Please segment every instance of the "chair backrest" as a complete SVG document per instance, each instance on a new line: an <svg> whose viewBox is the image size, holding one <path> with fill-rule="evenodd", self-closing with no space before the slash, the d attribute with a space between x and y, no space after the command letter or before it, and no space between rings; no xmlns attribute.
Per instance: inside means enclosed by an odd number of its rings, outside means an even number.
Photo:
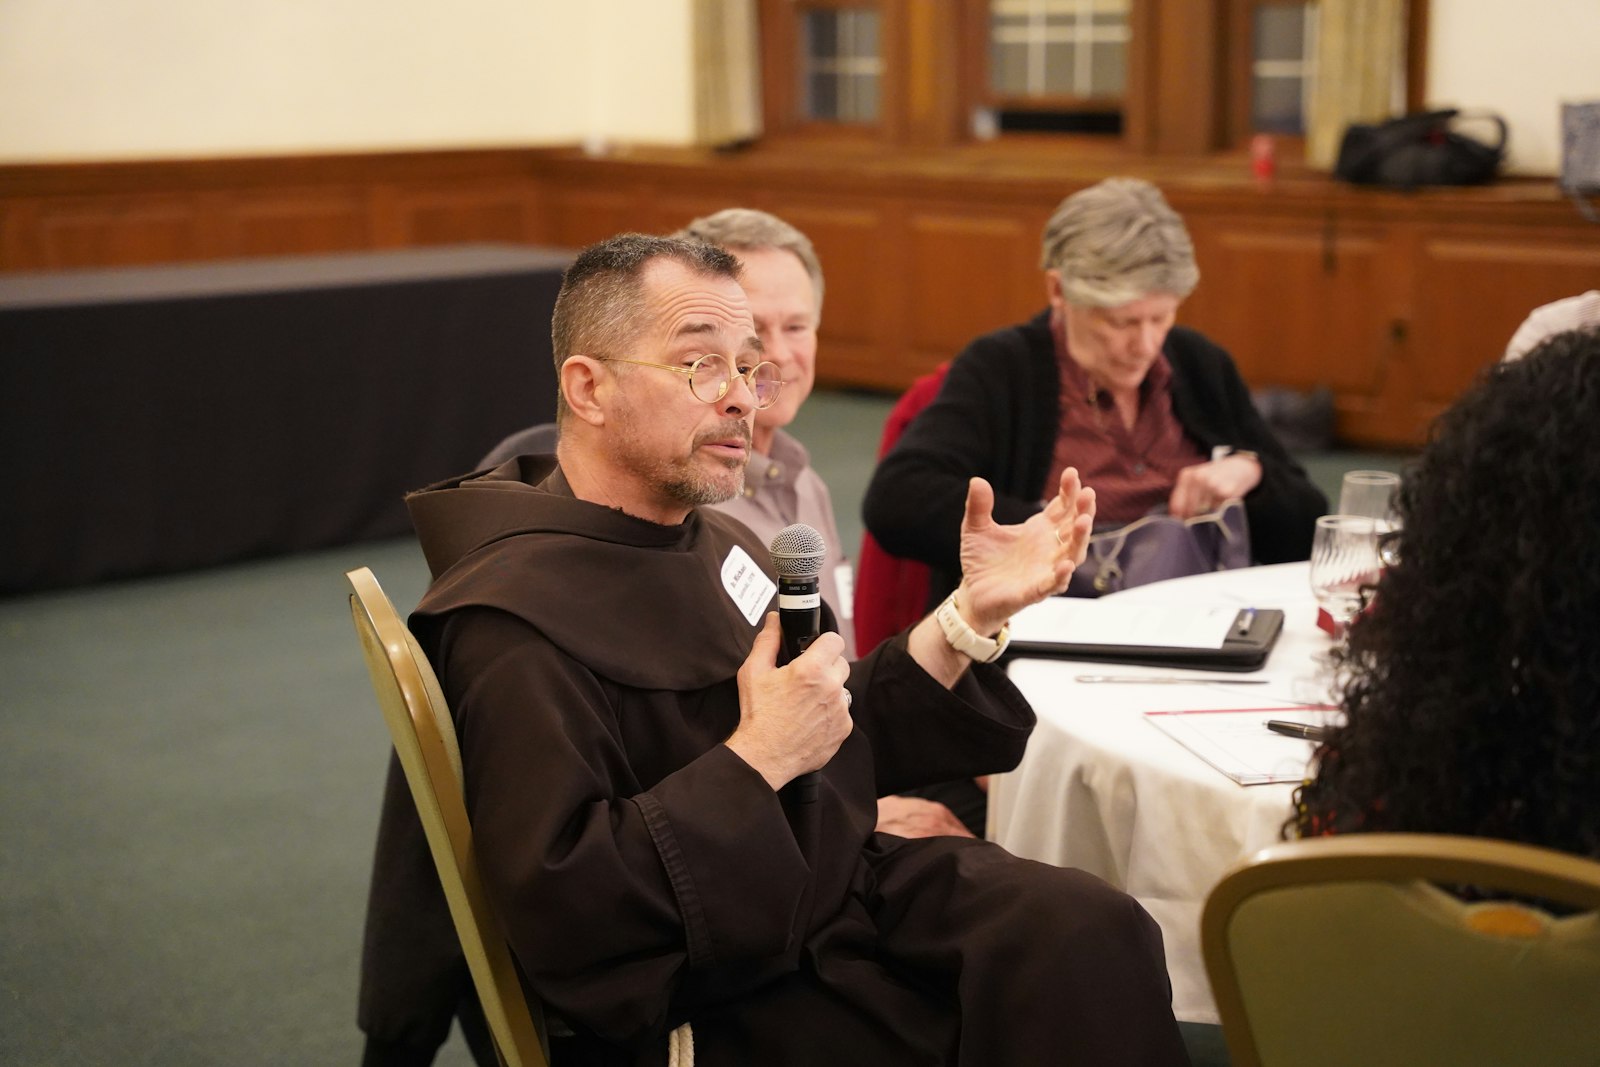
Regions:
<svg viewBox="0 0 1600 1067"><path fill-rule="evenodd" d="M1502 841L1420 834L1355 834L1286 843L1266 849L1223 878L1206 902L1201 925L1204 955L1234 1067L1319 1067L1323 1065L1534 1064L1549 1067L1600 1062L1600 863L1555 851ZM1527 904L1491 899L1498 894L1539 901L1560 915ZM1471 887L1472 903L1444 887Z"/></svg>
<svg viewBox="0 0 1600 1067"><path fill-rule="evenodd" d="M864 532L854 577L854 627L858 656L864 656L880 643L921 619L927 612L931 568L920 562L891 555L879 545L870 533ZM878 456L880 460L888 453L911 420L937 396L949 364L942 364L933 371L916 379L891 409L881 434Z"/></svg>
<svg viewBox="0 0 1600 1067"><path fill-rule="evenodd" d="M515 456L554 453L559 436L558 427L554 422L533 425L511 434L504 438L479 461L478 468L496 467Z"/></svg>
<svg viewBox="0 0 1600 1067"><path fill-rule="evenodd" d="M462 947L500 1058L506 1067L548 1067L548 1052L538 1005L528 1003L508 946L485 894L477 868L463 794L461 760L453 724L435 672L368 567L349 572L351 613L378 700L423 824Z"/></svg>

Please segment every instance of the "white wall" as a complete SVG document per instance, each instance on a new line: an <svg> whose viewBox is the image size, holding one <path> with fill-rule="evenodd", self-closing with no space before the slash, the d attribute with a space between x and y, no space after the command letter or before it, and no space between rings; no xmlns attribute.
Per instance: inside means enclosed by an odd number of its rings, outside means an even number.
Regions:
<svg viewBox="0 0 1600 1067"><path fill-rule="evenodd" d="M443 4L426 0L0 0L0 161L15 162L302 153L563 143L591 137L681 143L691 136L689 0L462 0Z"/></svg>
<svg viewBox="0 0 1600 1067"><path fill-rule="evenodd" d="M687 143L692 135L690 0L233 0L0 0L0 163L554 144L589 141ZM1600 99L1600 0L1432 0L1427 97L1431 104L1494 108L1512 122L1512 167L1519 172L1551 174L1559 168L1558 105L1563 99Z"/></svg>
<svg viewBox="0 0 1600 1067"><path fill-rule="evenodd" d="M1559 104L1564 101L1600 100L1600 0L1431 0L1426 101L1430 106L1496 110L1510 125L1508 170L1530 174L1556 174L1560 165Z"/></svg>

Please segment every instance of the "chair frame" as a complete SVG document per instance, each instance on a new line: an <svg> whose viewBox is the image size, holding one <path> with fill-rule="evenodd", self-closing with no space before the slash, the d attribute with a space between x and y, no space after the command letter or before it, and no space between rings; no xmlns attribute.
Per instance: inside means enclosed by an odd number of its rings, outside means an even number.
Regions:
<svg viewBox="0 0 1600 1067"><path fill-rule="evenodd" d="M477 993L503 1067L549 1067L549 1053L539 1006L527 997L506 940L482 885L465 806L458 750L452 721L433 669L369 568L363 567L346 573L352 589L350 608L376 694L422 822Z"/></svg>
<svg viewBox="0 0 1600 1067"><path fill-rule="evenodd" d="M1206 899L1201 925L1203 955L1234 1067L1260 1067L1261 1060L1229 948L1229 925L1237 907L1255 895L1278 888L1345 882L1428 882L1449 885L1485 886L1519 897L1558 901L1585 911L1600 909L1600 862L1539 847L1506 841L1433 834L1373 833L1324 837L1283 843L1262 850L1228 873Z"/></svg>

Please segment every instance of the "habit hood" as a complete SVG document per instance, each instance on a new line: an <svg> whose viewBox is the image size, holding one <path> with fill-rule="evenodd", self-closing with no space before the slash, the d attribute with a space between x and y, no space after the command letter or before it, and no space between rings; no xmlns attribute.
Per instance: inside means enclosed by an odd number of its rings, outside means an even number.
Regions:
<svg viewBox="0 0 1600 1067"><path fill-rule="evenodd" d="M689 690L707 687L732 677L744 661L767 608L748 625L738 612L704 610L708 596L726 596L725 567L742 567L744 556L771 582L767 550L744 525L715 511L694 508L680 526L663 526L575 497L552 456L519 456L492 470L448 480L407 496L407 504L434 581L410 620L420 635L452 611L474 606L505 610L536 628L554 645L603 676L632 687Z"/></svg>

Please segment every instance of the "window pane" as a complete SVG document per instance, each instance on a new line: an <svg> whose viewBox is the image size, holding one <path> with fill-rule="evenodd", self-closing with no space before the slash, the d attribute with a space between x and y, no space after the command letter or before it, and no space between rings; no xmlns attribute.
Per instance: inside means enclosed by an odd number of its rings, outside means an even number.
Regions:
<svg viewBox="0 0 1600 1067"><path fill-rule="evenodd" d="M1093 46L1092 65L1091 94L1098 97L1119 97L1124 93L1126 86L1126 46L1122 44L1108 44L1098 43Z"/></svg>
<svg viewBox="0 0 1600 1067"><path fill-rule="evenodd" d="M1025 95L1028 90L1027 73L1028 51L1023 44L1007 44L996 41L992 44L991 55L992 85L997 93L1009 95Z"/></svg>
<svg viewBox="0 0 1600 1067"><path fill-rule="evenodd" d="M1251 127L1253 131L1299 135L1305 131L1304 110L1314 55L1317 5L1313 3L1262 4L1255 9L1252 26L1251 103Z"/></svg>
<svg viewBox="0 0 1600 1067"><path fill-rule="evenodd" d="M1075 47L1070 44L1045 44L1036 54L1042 58L1042 84L1030 84L1030 95L1077 95L1077 89L1077 59Z"/></svg>
<svg viewBox="0 0 1600 1067"><path fill-rule="evenodd" d="M822 10L807 11L803 16L804 36L801 63L801 81L804 117L812 120L847 123L868 123L878 121L881 98L882 61L879 52L879 20L877 10Z"/></svg>
<svg viewBox="0 0 1600 1067"><path fill-rule="evenodd" d="M808 59L813 62L824 62L837 58L840 35L838 13L833 11L814 11L807 14L805 24L807 37L806 50Z"/></svg>
<svg viewBox="0 0 1600 1067"><path fill-rule="evenodd" d="M1252 127L1255 131L1298 135L1304 133L1303 110L1303 81L1298 78L1258 78L1255 83L1252 118Z"/></svg>
<svg viewBox="0 0 1600 1067"><path fill-rule="evenodd" d="M879 17L876 11L859 10L841 13L847 24L851 54L860 57L876 57L879 53Z"/></svg>
<svg viewBox="0 0 1600 1067"><path fill-rule="evenodd" d="M1286 4L1257 7L1255 15L1254 47L1256 60L1283 60L1302 61L1305 54L1305 4Z"/></svg>
<svg viewBox="0 0 1600 1067"><path fill-rule="evenodd" d="M879 79L874 75L851 75L845 85L847 94L845 106L841 108L841 119L845 121L866 122L876 121L879 113Z"/></svg>
<svg viewBox="0 0 1600 1067"><path fill-rule="evenodd" d="M1015 97L1120 95L1126 83L1126 58L1131 0L990 0L991 88L999 94Z"/></svg>
<svg viewBox="0 0 1600 1067"><path fill-rule="evenodd" d="M839 117L838 82L835 77L824 75L814 75L807 80L806 113L809 118L838 121Z"/></svg>

